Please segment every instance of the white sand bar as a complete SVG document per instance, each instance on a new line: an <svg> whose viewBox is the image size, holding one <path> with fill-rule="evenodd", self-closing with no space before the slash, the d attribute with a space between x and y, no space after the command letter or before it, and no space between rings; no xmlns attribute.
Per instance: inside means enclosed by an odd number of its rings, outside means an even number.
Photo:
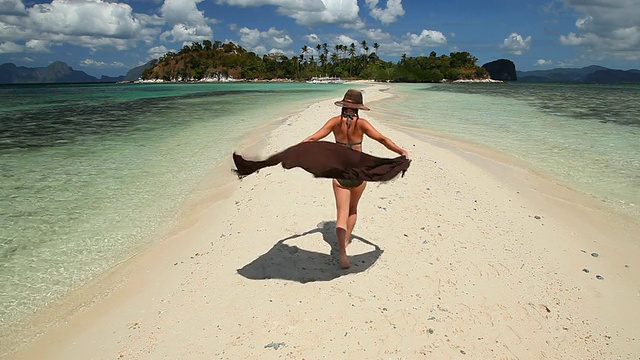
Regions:
<svg viewBox="0 0 640 360"><path fill-rule="evenodd" d="M598 203L513 165L425 136L415 137L384 125L383 119L376 117L375 100L390 96L389 85L365 85L364 100L373 111L360 113L383 133L408 150L413 162L405 177L385 184L370 183L361 201L353 242L348 249L353 267L347 271L341 270L331 248L336 246L334 200L329 179L316 179L300 169L268 168L224 187L202 190L201 202L172 235L115 269L91 288L115 288L79 309L69 307L69 316L21 349L5 356L9 359L299 359L639 359L640 353L640 228L636 220L608 213ZM317 102L273 131L259 148L238 149L242 154L266 156L299 142L340 111L332 101ZM363 150L384 157L397 156L366 138Z"/></svg>

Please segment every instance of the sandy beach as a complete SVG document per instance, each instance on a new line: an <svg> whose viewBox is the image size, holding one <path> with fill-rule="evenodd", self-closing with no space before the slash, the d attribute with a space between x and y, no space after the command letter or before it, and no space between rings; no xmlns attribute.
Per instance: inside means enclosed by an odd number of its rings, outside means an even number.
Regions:
<svg viewBox="0 0 640 360"><path fill-rule="evenodd" d="M391 97L391 85L352 84L364 90L364 102L373 110L359 114L408 151L413 162L405 176L388 183L369 183L361 201L354 236L348 250L353 267L343 271L338 265L334 199L329 179L316 179L301 169L268 168L238 181L230 171L203 185L178 228L171 234L83 289L35 323L47 324L56 313L57 324L40 330L35 340L3 356L10 359L419 359L640 359L640 223L608 211L596 201L519 167L512 159L408 129L392 128L376 116L376 101ZM339 111L332 100L315 103L299 114L292 115L260 141L249 139L236 150L247 157L265 157L303 140ZM393 157L397 155L366 138L362 150L378 156Z"/></svg>

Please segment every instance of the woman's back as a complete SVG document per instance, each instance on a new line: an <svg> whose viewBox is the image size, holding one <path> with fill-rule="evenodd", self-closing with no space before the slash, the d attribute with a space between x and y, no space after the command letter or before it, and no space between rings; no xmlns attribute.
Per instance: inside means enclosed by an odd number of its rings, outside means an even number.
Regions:
<svg viewBox="0 0 640 360"><path fill-rule="evenodd" d="M334 135L336 143L342 144L357 151L362 151L362 146L361 146L364 135L363 129L361 125L364 120L357 117L357 115L351 118L341 115L332 118L335 122L332 131Z"/></svg>

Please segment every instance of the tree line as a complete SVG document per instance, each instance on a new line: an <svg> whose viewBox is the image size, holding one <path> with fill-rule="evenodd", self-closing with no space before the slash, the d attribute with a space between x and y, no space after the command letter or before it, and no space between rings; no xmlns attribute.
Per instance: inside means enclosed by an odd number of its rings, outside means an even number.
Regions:
<svg viewBox="0 0 640 360"><path fill-rule="evenodd" d="M231 42L225 43L205 40L201 43L197 42L184 46L178 53L170 52L151 62L151 67L144 71L141 78L146 80L159 79L166 81L194 81L210 78L221 79L231 77L236 79L259 80L289 79L303 81L315 76L331 76L354 80L359 79L372 79L378 81L407 82L439 82L445 79L450 81L464 79L485 79L489 77L488 72L480 66L476 65L477 59L467 52L453 52L448 55L443 54L439 56L433 51L427 56L410 57L405 54L395 63L382 60L376 55L380 44L374 43L372 52L365 40L357 44L344 45L338 44L331 48L325 43L316 45L317 59L311 48L306 45L301 48L300 55L289 58L283 54L268 54L261 57Z"/></svg>

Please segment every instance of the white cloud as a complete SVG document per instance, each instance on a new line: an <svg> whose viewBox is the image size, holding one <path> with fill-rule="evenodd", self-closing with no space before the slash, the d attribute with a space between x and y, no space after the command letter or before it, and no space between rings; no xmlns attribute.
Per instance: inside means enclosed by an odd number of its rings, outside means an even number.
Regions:
<svg viewBox="0 0 640 360"><path fill-rule="evenodd" d="M413 46L419 46L423 47L432 46L441 46L447 44L447 39L445 35L438 31L424 29L419 35L408 33L409 43Z"/></svg>
<svg viewBox="0 0 640 360"><path fill-rule="evenodd" d="M381 53L392 56L400 56L403 54L410 54L412 49L410 45L406 43L402 42L402 43L395 41L384 43L380 46Z"/></svg>
<svg viewBox="0 0 640 360"><path fill-rule="evenodd" d="M95 52L100 48L112 48L116 50L123 51L132 48L135 44L135 40L123 39L117 39L105 37L87 36L77 36L53 34L49 34L47 39L56 44L67 43L87 48L89 48L91 52Z"/></svg>
<svg viewBox="0 0 640 360"><path fill-rule="evenodd" d="M27 14L25 7L21 0L0 0L0 15L8 15L23 16Z"/></svg>
<svg viewBox="0 0 640 360"><path fill-rule="evenodd" d="M212 31L210 27L206 26L199 25L193 26L181 23L179 24L175 24L171 30L163 32L160 36L160 39L164 41L181 42L190 42L203 40L212 38Z"/></svg>
<svg viewBox="0 0 640 360"><path fill-rule="evenodd" d="M377 7L379 0L365 0L366 5L370 8L370 15L375 19L379 20L383 24L387 25L396 21L398 17L403 16L405 12L402 6L402 0L387 0L387 7L383 9Z"/></svg>
<svg viewBox="0 0 640 360"><path fill-rule="evenodd" d="M589 23L594 19L590 16L587 17L576 19L575 26L580 29L584 29L588 28L589 24Z"/></svg>
<svg viewBox="0 0 640 360"><path fill-rule="evenodd" d="M630 60L640 60L640 4L638 0L597 1L589 0L564 0L565 4L575 10L579 15L575 23L576 31L561 35L559 39L561 44L568 46L575 46L585 51L585 55L597 57L604 55L620 57Z"/></svg>
<svg viewBox="0 0 640 360"><path fill-rule="evenodd" d="M168 49L164 46L155 46L150 48L147 52L149 55L151 59L157 59L169 52L177 52L174 50Z"/></svg>
<svg viewBox="0 0 640 360"><path fill-rule="evenodd" d="M542 59L538 59L535 64L535 66L549 66L553 65L553 61L549 60Z"/></svg>
<svg viewBox="0 0 640 360"><path fill-rule="evenodd" d="M132 13L132 9L128 4L120 3L109 3L98 0L82 0L76 1L54 0L49 4L37 4L28 10L29 16L27 20L28 27L40 32L65 35L110 37L119 39L132 38L142 29L143 25Z"/></svg>
<svg viewBox="0 0 640 360"><path fill-rule="evenodd" d="M584 38L581 38L574 33L572 32L567 35L561 35L559 40L562 45L579 45L583 42Z"/></svg>
<svg viewBox="0 0 640 360"><path fill-rule="evenodd" d="M515 33L511 33L503 42L503 43L500 47L509 53L515 55L521 55L525 51L529 50L531 43L531 35L524 38L519 34Z"/></svg>
<svg viewBox="0 0 640 360"><path fill-rule="evenodd" d="M4 42L0 43L0 54L5 53L19 53L24 52L25 47L21 45L17 44L13 42L7 41L8 42Z"/></svg>
<svg viewBox="0 0 640 360"><path fill-rule="evenodd" d="M267 53L271 55L284 55L288 57L296 56L298 54L293 53L293 51L276 48L271 48Z"/></svg>
<svg viewBox="0 0 640 360"><path fill-rule="evenodd" d="M213 32L210 26L208 25L209 21L204 15L202 11L198 10L197 5L203 0L165 0L160 9L160 11L167 24L173 25L172 29L164 32L161 36L161 40L178 42L181 41L198 41L213 38Z"/></svg>
<svg viewBox="0 0 640 360"><path fill-rule="evenodd" d="M319 37L314 33L305 35L307 42L312 43L320 43L321 41Z"/></svg>
<svg viewBox="0 0 640 360"><path fill-rule="evenodd" d="M244 27L239 30L240 37L240 41L241 45L251 47L258 45L261 37L261 32L256 29L251 29Z"/></svg>
<svg viewBox="0 0 640 360"><path fill-rule="evenodd" d="M360 42L348 36L344 35L340 35L336 37L336 44L346 45L348 46L352 43L356 44L357 46L359 43Z"/></svg>
<svg viewBox="0 0 640 360"><path fill-rule="evenodd" d="M246 7L256 7L268 5L277 7L276 11L280 14L295 19L299 25L312 27L322 25L336 25L345 27L359 29L365 25L358 15L360 9L357 0L217 0L216 4ZM396 3L400 4L400 0L391 0L391 9L388 5L386 10L379 10L381 15L386 19L390 19L390 16L398 11Z"/></svg>
<svg viewBox="0 0 640 360"><path fill-rule="evenodd" d="M25 44L25 48L33 52L49 52L50 50L51 44L49 41L43 40L34 39L27 41Z"/></svg>
<svg viewBox="0 0 640 360"><path fill-rule="evenodd" d="M380 29L368 29L364 30L361 30L360 33L364 35L367 39L369 39L373 41L389 41L392 37L389 33L385 32Z"/></svg>
<svg viewBox="0 0 640 360"><path fill-rule="evenodd" d="M297 10L304 10L319 11L324 8L324 1L320 0L217 0L216 4L224 4L245 7L257 7L266 5L270 5Z"/></svg>
<svg viewBox="0 0 640 360"><path fill-rule="evenodd" d="M293 42L290 36L285 33L284 31L278 30L272 27L266 31L261 31L257 29L251 29L244 27L238 31L240 36L239 45L258 54L262 54L266 53L266 46L277 47L289 47Z"/></svg>
<svg viewBox="0 0 640 360"><path fill-rule="evenodd" d="M112 62L108 63L100 61L96 61L92 59L86 59L80 61L80 65L82 66L96 68L106 68L119 67L121 68L126 66L123 63L119 62Z"/></svg>
<svg viewBox="0 0 640 360"><path fill-rule="evenodd" d="M283 35L285 36L275 36L273 37L273 41L281 46L286 47L290 46L293 42L293 40L287 35Z"/></svg>
<svg viewBox="0 0 640 360"><path fill-rule="evenodd" d="M183 23L192 25L205 24L207 22L202 12L197 9L197 4L203 0L165 0L160 9L162 16L168 24L174 24Z"/></svg>
<svg viewBox="0 0 640 360"><path fill-rule="evenodd" d="M34 37L38 35L37 33L29 30L17 24L11 24L7 22L0 22L0 40L13 41L19 41L27 38ZM17 17L9 17L4 20L17 20Z"/></svg>
<svg viewBox="0 0 640 360"><path fill-rule="evenodd" d="M298 24L311 27L325 24L329 24L359 28L363 26L362 20L358 17L359 7L356 0L322 0L323 6L321 7L298 8L291 6L287 7L283 6L278 8L278 13L295 19Z"/></svg>
<svg viewBox="0 0 640 360"><path fill-rule="evenodd" d="M96 47L109 47L121 50L131 48L138 40L150 41L156 38L158 31L155 27L161 20L155 15L134 14L129 4L105 2L101 0L54 0L50 3L36 4L32 7L25 10L25 16L1 16L0 21L0 40L7 40L16 43L24 42L25 51L49 51L50 47L68 43L89 48L95 51Z"/></svg>

